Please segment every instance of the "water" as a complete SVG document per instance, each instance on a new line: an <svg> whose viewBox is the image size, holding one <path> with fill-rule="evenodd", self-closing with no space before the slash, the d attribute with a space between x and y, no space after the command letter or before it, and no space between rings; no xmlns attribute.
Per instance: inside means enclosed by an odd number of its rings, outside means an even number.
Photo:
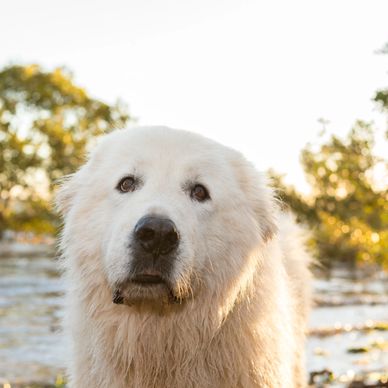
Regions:
<svg viewBox="0 0 388 388"><path fill-rule="evenodd" d="M63 288L59 279L58 266L54 259L46 258L12 258L8 259L0 259L0 382L33 381L52 381L57 374L61 372L64 358L64 340L59 331L60 320L62 315L63 296Z"/></svg>
<svg viewBox="0 0 388 388"><path fill-rule="evenodd" d="M346 387L351 380L358 378L374 384L379 378L387 379L388 373L388 276L382 272L377 272L371 275L361 272L351 272L344 270L336 270L328 279L316 279L314 283L316 306L312 312L310 320L310 329L312 333L309 338L307 345L307 362L309 371L321 371L327 369L333 373L334 379L329 386L336 387Z"/></svg>
<svg viewBox="0 0 388 388"><path fill-rule="evenodd" d="M63 286L60 281L57 261L48 257L32 259L22 258L9 258L0 259L0 382L29 382L34 381L53 382L58 374L62 374L65 355L65 341L58 328L63 312ZM336 271L330 279L319 279L314 282L317 304L312 313L310 323L312 334L309 338L307 346L307 364L309 372L329 369L337 379L330 386L341 387L355 375L388 370L388 331L378 330L361 330L365 324L372 326L374 322L388 322L388 285L387 278L380 274L370 277L360 276L356 280L346 271ZM361 348L369 351L360 353L348 353L349 348ZM324 336L321 328L329 330ZM335 329L337 334L331 333Z"/></svg>

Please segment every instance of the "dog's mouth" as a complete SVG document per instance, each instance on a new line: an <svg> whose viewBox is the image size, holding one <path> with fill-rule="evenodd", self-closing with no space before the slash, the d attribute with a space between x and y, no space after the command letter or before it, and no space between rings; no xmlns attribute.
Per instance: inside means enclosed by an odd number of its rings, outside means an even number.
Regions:
<svg viewBox="0 0 388 388"><path fill-rule="evenodd" d="M166 280L162 278L162 276L155 274L156 275L150 274L138 274L131 279L132 282L138 285L145 286L150 286L160 284L166 284Z"/></svg>
<svg viewBox="0 0 388 388"><path fill-rule="evenodd" d="M113 292L112 299L113 303L118 304L126 304L131 305L149 301L167 301L167 303L180 303L183 301L175 295L174 288L167 278L165 278L161 273L154 271L150 272L135 274L129 278L127 282L121 284L116 287Z"/></svg>

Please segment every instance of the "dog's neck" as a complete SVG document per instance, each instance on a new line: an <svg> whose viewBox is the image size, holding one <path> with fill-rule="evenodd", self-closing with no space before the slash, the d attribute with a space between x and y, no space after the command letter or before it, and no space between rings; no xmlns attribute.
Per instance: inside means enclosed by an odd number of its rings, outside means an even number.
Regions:
<svg viewBox="0 0 388 388"><path fill-rule="evenodd" d="M267 353L261 351L274 339L270 326L264 336L261 331L259 343L264 347L257 347L258 340L253 338L258 335L255 325L258 321L258 314L265 314L266 303L262 303L262 309L254 314L250 310L249 297L237 301L226 315L221 302L226 300L225 295L213 295L211 304L198 300L188 301L182 309L165 314L148 312L144 313L133 307L110 305L114 312L109 309L99 314L94 323L99 329L101 343L114 344L113 348L105 348L103 357L109 360L106 364L115 369L114 374L127 383L122 386L145 387L183 387L188 386L209 387L209 382L220 381L220 387L244 387L255 386L254 382L257 377L257 370L266 371L265 376L273 376L271 361L263 358ZM252 365L249 375L242 375L240 371L247 371L246 365ZM209 295L203 295L204 300L209 300ZM268 382L268 386L276 386L273 382ZM198 381L199 375L202 381Z"/></svg>
<svg viewBox="0 0 388 388"><path fill-rule="evenodd" d="M110 288L102 286L103 280L95 277L102 276L96 271L92 287L90 283L84 291L88 293L81 296L83 289L76 290L81 305L77 311L83 311L87 314L80 320L86 324L82 329L88 341L99 345L90 347L95 353L87 355L92 369L103 366L107 369L106 377L115 378L115 388L140 387L209 387L210 382L219 381L219 387L271 387L282 386L281 382L276 382L276 376L285 376L285 380L291 379L289 371L279 372L282 366L273 362L284 350L275 348L277 343L284 343L273 335L289 336L287 327L273 329L282 322L282 315L275 316L272 310L282 312L282 305L277 306L284 296L278 300L272 299L272 289L275 284L278 289L278 295L282 295L280 273L272 271L269 264L265 271L257 271L251 280L258 284L247 289L255 290L255 294L248 294L248 290L242 290L237 287L235 292L231 292L232 287L224 287L228 291L228 295L215 291L211 294L200 294L195 299L186 301L185 305L164 314L160 312L145 312L134 307L113 304ZM261 273L266 273L267 280L261 278ZM105 380L99 386L105 386ZM90 333L93 333L93 338L89 338Z"/></svg>
<svg viewBox="0 0 388 388"><path fill-rule="evenodd" d="M247 370L235 366L241 364L245 365L256 358L258 349L251 349L246 337L241 334L253 330L242 305L237 306L227 317L221 317L216 305L212 306L206 305L202 310L198 308L198 301L194 304L189 302L183 311L164 315L160 314L152 314L142 315L137 312L128 311L122 321L117 323L117 327L113 329L116 343L118 339L126 338L127 342L122 344L115 354L119 359L116 365L120 366L120 371L128 382L138 387L179 387L192 386L207 387L210 381L220 381L220 386L226 386L221 383L228 381L228 385L237 387L243 382L251 377L235 375L236 371ZM198 370L201 370L202 381L198 381Z"/></svg>

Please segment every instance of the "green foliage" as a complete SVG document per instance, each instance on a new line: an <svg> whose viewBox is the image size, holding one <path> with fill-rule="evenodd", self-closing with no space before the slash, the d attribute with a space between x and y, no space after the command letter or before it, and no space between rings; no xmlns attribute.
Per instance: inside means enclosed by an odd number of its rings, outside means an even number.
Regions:
<svg viewBox="0 0 388 388"><path fill-rule="evenodd" d="M87 95L86 91L74 84L70 73L64 69L56 69L51 72L46 72L36 65L7 67L0 72L0 152L2 156L0 160L0 234L4 229L31 230L38 232L54 232L56 220L50 209L54 181L74 171L81 165L87 147L95 137L116 127L123 127L129 119L126 107L119 103L110 106Z"/></svg>
<svg viewBox="0 0 388 388"><path fill-rule="evenodd" d="M365 123L358 121L344 140L334 135L326 142L315 149L309 144L302 152L301 160L308 180L311 186L311 197L305 198L298 193L291 187L286 187L282 182L281 177L275 177L280 188L280 196L296 213L300 221L307 222L312 228L314 232L314 242L320 257L329 260L333 259L350 262L376 262L388 266L388 181L382 185L377 185L373 172L376 165L386 163L373 154L374 136L372 127Z"/></svg>
<svg viewBox="0 0 388 388"><path fill-rule="evenodd" d="M374 99L382 108L383 110L384 111L388 113L388 88L386 88L377 91L375 96ZM388 41L380 51L381 54L388 54ZM386 133L387 139L388 137L388 128Z"/></svg>
<svg viewBox="0 0 388 388"><path fill-rule="evenodd" d="M358 121L345 140L333 135L329 140L316 149L309 144L302 152L301 159L307 179L311 186L311 195L307 198L301 195L292 187L286 186L283 182L282 177L272 174L276 186L280 188L280 196L298 216L299 221L306 223L313 229L313 243L317 249L320 259L329 263L334 259L339 261L380 263L388 268L388 161L374 156L373 149L375 140L373 128L364 122ZM382 107L383 111L388 112L388 89L383 89L376 92L374 99ZM378 182L373 173L377 165L385 168L385 173L382 177L383 182ZM388 54L388 43L380 52L384 54Z"/></svg>
<svg viewBox="0 0 388 388"><path fill-rule="evenodd" d="M380 103L383 109L388 110L388 89L383 89L385 90L379 90L374 98L375 101L379 103Z"/></svg>

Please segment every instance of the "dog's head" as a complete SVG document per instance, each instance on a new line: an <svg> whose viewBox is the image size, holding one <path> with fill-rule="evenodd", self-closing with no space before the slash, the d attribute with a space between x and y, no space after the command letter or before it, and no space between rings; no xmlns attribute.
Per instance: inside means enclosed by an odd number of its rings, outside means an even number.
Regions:
<svg viewBox="0 0 388 388"><path fill-rule="evenodd" d="M191 133L158 127L118 130L105 137L84 166L64 183L59 191L57 203L65 218L64 243L65 255L84 256L93 265L91 261L98 260L111 291L114 303L132 304L181 302L204 291L216 292L232 282L238 283L254 251L269 240L275 231L274 206L271 191L267 188L263 179L239 153L207 139Z"/></svg>

